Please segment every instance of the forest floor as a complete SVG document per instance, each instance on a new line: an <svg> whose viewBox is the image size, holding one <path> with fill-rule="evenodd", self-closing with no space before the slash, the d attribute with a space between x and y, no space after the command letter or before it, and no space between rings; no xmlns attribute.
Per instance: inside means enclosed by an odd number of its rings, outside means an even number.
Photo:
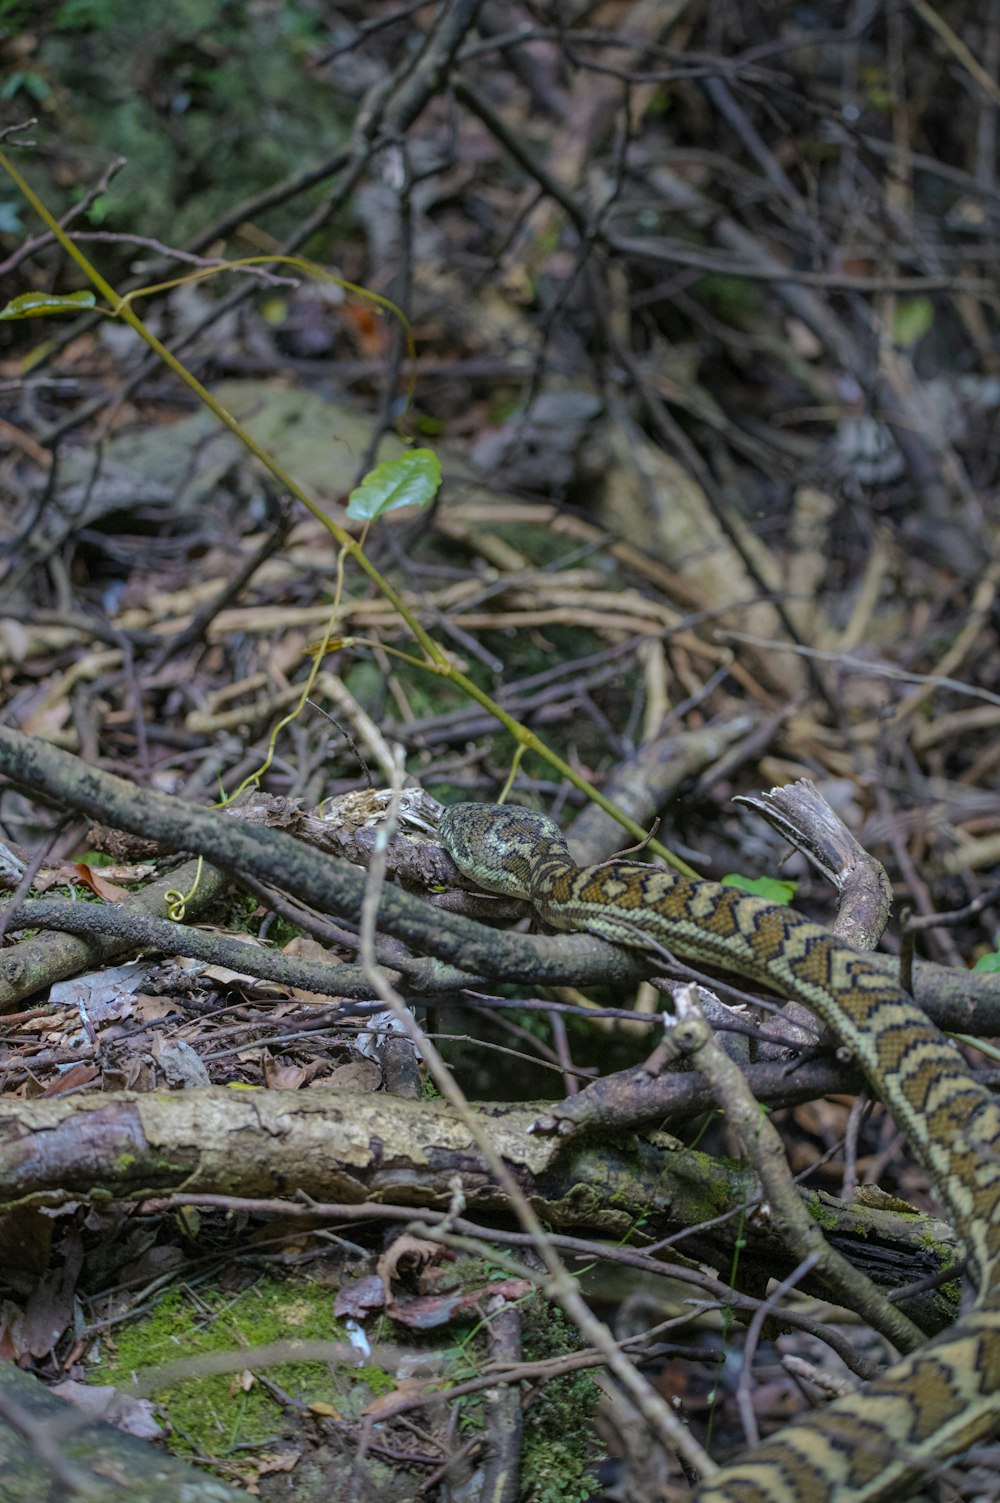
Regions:
<svg viewBox="0 0 1000 1503"><path fill-rule="evenodd" d="M308 6L263 4L244 28L221 5L164 23L139 63L143 6L108 3L4 22L3 150L157 342L146 343L104 286L91 313L68 301L91 285L10 182L0 205L7 311L0 357L0 723L146 791L207 808L259 787L259 822L365 865L371 848L322 831L330 801L401 778L443 802L495 800L513 771L512 800L550 811L595 861L637 841L589 805L594 786L703 877L736 879L832 924L838 903L811 863L739 797L807 778L889 877L896 916L883 942L969 979L974 1034L1000 1034L1000 524L1000 348L996 339L998 16L951 7L768 7L606 3L568 23L559 6L344 4L328 22ZM82 1159L0 1218L0 1354L45 1379L114 1385L129 1424L257 1496L478 1497L510 1393L524 1435L505 1455L507 1497L552 1503L686 1485L672 1455L646 1474L632 1412L573 1321L536 1295L540 1265L495 1204L479 1217L475 1250L405 1228L416 1190L354 1222L258 1188L234 1147L233 1182L177 1178L126 1190L115 1136L87 1148L99 1200L84 1195ZM0 959L0 1055L5 1109L24 1112L196 1088L430 1099L424 1068L391 1056L393 1028L375 992L309 985L308 964L364 965L348 909L309 913L259 880L194 874L195 845L116 834L87 802L15 775L0 750L0 885L11 898ZM690 1265L739 1289L739 1320L704 1291L696 1312L633 1203L628 1232L532 1181L594 1306L714 1456L744 1443L744 1320L767 1296L762 1270L729 1266L733 1244L698 1242ZM402 988L469 1099L539 1111L647 1058L656 1043L660 992L596 968L593 981ZM846 1066L809 1099L769 1096L794 1174L838 1203L875 1184L929 1215L934 1193L885 1111L861 1100ZM110 948L12 918L26 898L114 908L154 881L185 886L202 951L137 939ZM800 1328L764 1327L749 1407L765 1433L804 1405L789 1355L823 1368L815 1291L792 1296ZM365 474L428 449L441 461L441 491L366 522L349 502ZM706 1173L738 1148L714 1109L663 1114ZM136 1387L135 1372L224 1350L241 1358L223 1373ZM163 345L236 422L234 433L162 359ZM448 882L420 858L404 882L426 897ZM232 937L290 968L233 964ZM404 973L413 953L394 931L379 959ZM959 1497L984 1494L976 1461L953 1479ZM850 1340L867 1362L879 1339L847 1321ZM317 1344L305 1365L280 1346L292 1337ZM485 912L450 892L437 912ZM990 1078L990 1045L969 1057Z"/></svg>

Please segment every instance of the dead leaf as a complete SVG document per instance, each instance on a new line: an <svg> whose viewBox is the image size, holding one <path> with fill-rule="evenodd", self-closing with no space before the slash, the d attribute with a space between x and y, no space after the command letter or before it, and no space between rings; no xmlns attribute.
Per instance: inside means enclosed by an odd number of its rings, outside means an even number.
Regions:
<svg viewBox="0 0 1000 1503"><path fill-rule="evenodd" d="M132 1000L141 986L145 985L155 968L154 963L130 963L115 967L110 966L55 984L50 988L49 999L54 1006L71 1009L86 1023L96 1025L129 1017L132 1009Z"/></svg>
<svg viewBox="0 0 1000 1503"><path fill-rule="evenodd" d="M27 657L32 639L21 623L11 618L1 618L0 623L0 652L6 660L19 664Z"/></svg>
<svg viewBox="0 0 1000 1503"><path fill-rule="evenodd" d="M401 1380L393 1391L380 1394L361 1413L366 1417L385 1418L395 1412L401 1404L423 1395L427 1387L425 1380L411 1378Z"/></svg>
<svg viewBox="0 0 1000 1503"><path fill-rule="evenodd" d="M334 1313L337 1318L352 1317L358 1320L363 1320L374 1310L381 1310L386 1302L386 1287L381 1279L376 1274L344 1282L340 1287L335 1300Z"/></svg>
<svg viewBox="0 0 1000 1503"><path fill-rule="evenodd" d="M394 1301L387 1305L385 1313L397 1323L414 1330L430 1330L450 1322L470 1306L477 1304L479 1296L471 1296L456 1290L449 1294L425 1296L403 1301Z"/></svg>
<svg viewBox="0 0 1000 1503"><path fill-rule="evenodd" d="M191 1046L179 1039L166 1040L158 1038L154 1041L150 1052L162 1071L168 1086L172 1089L189 1089L210 1085L211 1080L205 1065Z"/></svg>
<svg viewBox="0 0 1000 1503"><path fill-rule="evenodd" d="M24 733L50 740L66 725L71 716L71 706L67 697L62 697L50 704L45 700L19 723L19 727Z"/></svg>
<svg viewBox="0 0 1000 1503"><path fill-rule="evenodd" d="M426 1296L400 1302L395 1301L388 1305L385 1312L392 1320L411 1329L428 1330L447 1323L466 1311L475 1308L486 1299L505 1298L512 1301L522 1299L532 1292L534 1286L524 1280L509 1280L504 1282L487 1284L475 1291L456 1291L450 1294Z"/></svg>
<svg viewBox="0 0 1000 1503"><path fill-rule="evenodd" d="M98 1067L92 1063L80 1061L42 1087L38 1081L36 1094L41 1098L50 1099L74 1091L98 1078L100 1073Z"/></svg>
<svg viewBox="0 0 1000 1503"><path fill-rule="evenodd" d="M0 1265L3 1269L5 1282L18 1292L27 1295L37 1282L39 1270L49 1266L54 1219L39 1208L23 1205L0 1215Z"/></svg>
<svg viewBox="0 0 1000 1503"><path fill-rule="evenodd" d="M162 1439L164 1431L154 1418L154 1406L149 1400L137 1398L109 1386L90 1385L67 1379L52 1388L52 1392L72 1404L92 1418L111 1424L121 1431L144 1440Z"/></svg>
<svg viewBox="0 0 1000 1503"><path fill-rule="evenodd" d="M18 1361L25 1353L24 1326L24 1314L20 1307L9 1300L0 1301L0 1359L12 1361Z"/></svg>
<svg viewBox="0 0 1000 1503"><path fill-rule="evenodd" d="M351 1090L375 1091L381 1086L382 1074L380 1067L372 1061L358 1060L348 1064L337 1066L321 1079L317 1078L314 1084L318 1087Z"/></svg>
<svg viewBox="0 0 1000 1503"><path fill-rule="evenodd" d="M273 1453L259 1457L257 1468L259 1476L279 1472L290 1472L297 1464L300 1458L300 1451L287 1450L279 1453ZM330 1411L331 1417L340 1418L331 1407ZM314 1406L309 1406L313 1412L317 1412Z"/></svg>
<svg viewBox="0 0 1000 1503"><path fill-rule="evenodd" d="M25 1306L23 1330L26 1350L39 1359L48 1356L73 1318L76 1289L84 1258L83 1242L78 1230L70 1230L62 1243L60 1261L48 1267L38 1281Z"/></svg>
<svg viewBox="0 0 1000 1503"><path fill-rule="evenodd" d="M134 1015L143 1022L159 1021L182 1010L180 1002L176 998L144 994L138 994L133 998L134 1010Z"/></svg>
<svg viewBox="0 0 1000 1503"><path fill-rule="evenodd" d="M340 959L330 949L321 944L311 936L303 935L294 938L282 948L282 953L293 957L329 963Z"/></svg>
<svg viewBox="0 0 1000 1503"><path fill-rule="evenodd" d="M377 1272L387 1291L393 1282L407 1276L418 1275L430 1263L445 1260L454 1261L454 1254L448 1252L438 1243L415 1237L407 1232L397 1237L386 1252L378 1259Z"/></svg>
<svg viewBox="0 0 1000 1503"><path fill-rule="evenodd" d="M308 1068L299 1064L279 1063L266 1053L261 1061L265 1085L271 1089L298 1090L310 1075Z"/></svg>
<svg viewBox="0 0 1000 1503"><path fill-rule="evenodd" d="M95 869L84 862L73 863L73 869L80 879L95 893L107 902L118 902L130 895L128 890L112 882L102 875L99 869Z"/></svg>

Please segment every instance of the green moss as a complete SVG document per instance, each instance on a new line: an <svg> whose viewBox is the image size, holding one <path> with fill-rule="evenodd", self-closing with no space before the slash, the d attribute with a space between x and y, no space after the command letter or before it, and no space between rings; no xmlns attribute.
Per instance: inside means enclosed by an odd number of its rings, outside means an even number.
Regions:
<svg viewBox="0 0 1000 1503"><path fill-rule="evenodd" d="M58 155L51 145L37 168L43 191L58 212L70 180L77 191L112 154L124 154L129 163L89 210L89 222L184 241L240 198L257 192L314 159L318 139L329 149L345 132L345 109L336 89L307 64L309 44L326 36L314 6L294 0L279 6L235 6L228 0L177 0L167 8L150 0L66 0L56 7L29 5L32 31L38 39L31 65L53 94L46 124L50 139L72 143ZM270 227L279 238L291 220L288 210L278 212ZM302 198L291 212L302 215Z"/></svg>
<svg viewBox="0 0 1000 1503"><path fill-rule="evenodd" d="M818 1193L814 1191L807 1196L807 1208L810 1216L818 1225L829 1230L835 1229L838 1223L838 1217L834 1210L824 1205Z"/></svg>
<svg viewBox="0 0 1000 1503"><path fill-rule="evenodd" d="M919 1237L919 1245L932 1253L935 1261L941 1270L960 1265L954 1247L944 1245L928 1231ZM962 1289L961 1279L955 1279L942 1284L939 1291L940 1296L957 1310L961 1307Z"/></svg>
<svg viewBox="0 0 1000 1503"><path fill-rule="evenodd" d="M538 1436L534 1443L526 1441L522 1460L525 1485L521 1495L523 1503L583 1503L601 1490L594 1477L588 1475L586 1462L580 1453L573 1438L564 1438L551 1435Z"/></svg>
<svg viewBox="0 0 1000 1503"><path fill-rule="evenodd" d="M199 1298L184 1290L166 1295L151 1313L116 1331L106 1359L93 1372L93 1381L129 1391L134 1374L182 1358L245 1347L248 1353L247 1369L253 1371L253 1348L298 1338L336 1341L341 1338L331 1313L331 1291L322 1287L265 1280L235 1296L218 1291ZM182 1381L152 1395L162 1405L174 1432L174 1449L220 1455L239 1445L259 1443L281 1432L286 1422L286 1411L264 1386L254 1381L245 1387L233 1373ZM326 1403L342 1414L359 1413L374 1395L394 1386L392 1378L382 1369L337 1368L322 1362L291 1362L267 1369L268 1380L299 1404Z"/></svg>
<svg viewBox="0 0 1000 1503"><path fill-rule="evenodd" d="M302 929L284 918L277 917L270 926L267 933L267 947L275 952L283 951L292 941L301 937L303 933Z"/></svg>
<svg viewBox="0 0 1000 1503"><path fill-rule="evenodd" d="M369 1365L352 1370L356 1381L366 1385L371 1394L376 1397L395 1390L398 1385L397 1380L386 1370L375 1365Z"/></svg>
<svg viewBox="0 0 1000 1503"><path fill-rule="evenodd" d="M598 1386L589 1372L581 1372L553 1380L540 1388L529 1404L525 1415L522 1451L522 1503L582 1503L600 1491L594 1472L596 1462L601 1458L593 1428L593 1415L600 1397ZM558 1308L536 1299L523 1306L524 1351L526 1360L542 1359L579 1349L582 1343L578 1333Z"/></svg>
<svg viewBox="0 0 1000 1503"><path fill-rule="evenodd" d="M213 906L212 916L220 927L237 935L245 934L256 939L262 926L258 900L252 895L232 890L223 901ZM302 934L302 930L284 918L276 917L268 929L266 946L268 950L276 953Z"/></svg>
<svg viewBox="0 0 1000 1503"><path fill-rule="evenodd" d="M934 1256L941 1261L942 1266L948 1266L957 1261L954 1250L946 1246L928 1230L921 1233L918 1239L918 1244L921 1248L933 1252ZM921 1214L914 1212L915 1216Z"/></svg>
<svg viewBox="0 0 1000 1503"><path fill-rule="evenodd" d="M254 919L258 906L258 900L248 893L232 892L222 906L220 922L225 927L240 933L254 932L259 926L259 919Z"/></svg>
<svg viewBox="0 0 1000 1503"><path fill-rule="evenodd" d="M693 288L693 295L721 320L735 327L749 328L759 316L760 306L760 293L751 281L731 274L711 272L699 277Z"/></svg>

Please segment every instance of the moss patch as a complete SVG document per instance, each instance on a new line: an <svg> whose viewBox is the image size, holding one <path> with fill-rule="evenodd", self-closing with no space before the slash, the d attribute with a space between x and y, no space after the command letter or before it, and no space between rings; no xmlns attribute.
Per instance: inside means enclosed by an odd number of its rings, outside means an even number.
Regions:
<svg viewBox="0 0 1000 1503"><path fill-rule="evenodd" d="M135 1374L181 1358L246 1347L248 1374L253 1374L253 1349L286 1339L341 1340L343 1335L332 1317L332 1292L323 1287L264 1280L234 1296L217 1291L202 1297L186 1290L166 1294L153 1312L117 1330L105 1349L105 1359L93 1371L92 1381L130 1391ZM230 1374L190 1379L152 1395L163 1406L174 1433L173 1449L222 1455L236 1447L258 1444L280 1435L288 1420L287 1407L257 1378ZM268 1369L263 1377L297 1404L330 1406L343 1416L358 1414L377 1392L393 1386L392 1378L379 1370L377 1383L372 1372L314 1362L292 1362Z"/></svg>
<svg viewBox="0 0 1000 1503"><path fill-rule="evenodd" d="M522 1503L582 1503L601 1491L594 1468L601 1457L592 1420L601 1393L591 1373L584 1371L553 1380L539 1389L525 1412L522 1454ZM525 1359L535 1360L578 1349L583 1344L577 1332L557 1308L535 1299L523 1306Z"/></svg>

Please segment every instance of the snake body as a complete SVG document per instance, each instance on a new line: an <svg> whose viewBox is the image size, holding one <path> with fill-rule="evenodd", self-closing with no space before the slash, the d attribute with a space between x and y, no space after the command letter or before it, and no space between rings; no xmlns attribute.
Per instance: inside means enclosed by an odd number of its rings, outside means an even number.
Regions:
<svg viewBox="0 0 1000 1503"><path fill-rule="evenodd" d="M546 923L560 930L585 930L629 947L658 946L689 960L708 963L770 986L808 1005L849 1049L931 1176L938 1197L964 1244L977 1301L949 1331L900 1362L874 1383L793 1423L703 1483L696 1495L700 1503L859 1503L905 1495L942 1460L1000 1427L1000 1104L975 1078L960 1054L900 987L865 958L795 911L715 883L623 861L583 868L576 866L558 826L544 815L512 806L465 803L446 808L439 822L439 838L463 874L488 891L528 900Z"/></svg>

